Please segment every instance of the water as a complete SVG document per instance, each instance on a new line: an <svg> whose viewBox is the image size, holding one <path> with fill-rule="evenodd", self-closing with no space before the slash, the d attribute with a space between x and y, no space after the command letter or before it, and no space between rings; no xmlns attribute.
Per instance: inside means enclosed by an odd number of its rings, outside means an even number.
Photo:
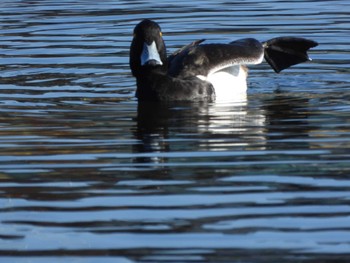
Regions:
<svg viewBox="0 0 350 263"><path fill-rule="evenodd" d="M0 251L1 262L250 262L348 262L350 258L350 44L350 4L346 1L241 1L236 3L215 1L48 1L5 0L0 3ZM262 41L278 36L293 35L317 40L320 45L311 52L313 62L296 66L277 75L265 64L251 67L247 99L228 103L179 103L163 105L138 104L134 98L135 82L129 71L128 53L133 27L143 18L153 18L161 24L168 49L172 51L196 39L206 38L208 42L226 42L243 37L254 37Z"/></svg>

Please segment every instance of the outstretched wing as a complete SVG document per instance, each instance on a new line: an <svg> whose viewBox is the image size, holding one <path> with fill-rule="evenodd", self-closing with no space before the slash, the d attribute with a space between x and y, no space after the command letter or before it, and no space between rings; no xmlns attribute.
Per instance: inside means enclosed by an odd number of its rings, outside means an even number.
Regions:
<svg viewBox="0 0 350 263"><path fill-rule="evenodd" d="M206 76L222 69L236 65L241 65L258 64L262 62L264 53L264 47L258 40L251 38L247 38L234 41L228 44L207 44L191 46L179 52L174 56L173 56L169 65L169 74L176 77L180 77L184 78L199 75Z"/></svg>

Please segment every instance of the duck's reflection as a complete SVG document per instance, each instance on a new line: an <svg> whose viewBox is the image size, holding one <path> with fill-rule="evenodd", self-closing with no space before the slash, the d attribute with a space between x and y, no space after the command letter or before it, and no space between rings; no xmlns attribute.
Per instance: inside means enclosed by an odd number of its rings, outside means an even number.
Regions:
<svg viewBox="0 0 350 263"><path fill-rule="evenodd" d="M205 103L178 103L174 104L170 103L159 103L143 102L138 104L137 127L135 134L140 143L134 146L134 151L138 156L133 160L137 163L152 163L156 164L168 162L169 152L201 151L205 147L207 150L214 139L214 135L220 130L223 133L228 133L227 126L221 116L215 116L219 114L213 105ZM233 123L237 121L233 119Z"/></svg>
<svg viewBox="0 0 350 263"><path fill-rule="evenodd" d="M137 163L151 163L156 164L167 163L174 153L194 153L204 151L236 151L274 149L280 149L287 146L288 142L282 143L269 143L269 141L274 140L307 136L310 128L308 124L308 99L302 99L291 96L281 95L277 93L266 96L254 96L248 100L245 98L240 101L231 102L209 103L167 103L141 102L138 106L136 137L140 143L134 146L134 151L138 157L133 160Z"/></svg>
<svg viewBox="0 0 350 263"><path fill-rule="evenodd" d="M135 134L136 138L141 142L134 146L134 151L138 153L138 157L134 159L136 163L159 163L166 162L166 158L159 155L151 154L153 153L170 152L168 141L167 143L168 136L168 132L169 126L168 121L172 119L171 114L171 110L167 105L159 103L147 102L141 102L138 104L137 119L137 126Z"/></svg>
<svg viewBox="0 0 350 263"><path fill-rule="evenodd" d="M201 148L210 151L225 151L232 150L236 151L250 149L260 150L265 148L266 141L264 137L265 129L265 111L263 108L259 108L249 105L248 101L244 99L244 101L232 103L216 103L204 110L202 110L202 115L208 114L207 121L200 121L198 124L198 132L201 133L206 134L206 139L201 142Z"/></svg>

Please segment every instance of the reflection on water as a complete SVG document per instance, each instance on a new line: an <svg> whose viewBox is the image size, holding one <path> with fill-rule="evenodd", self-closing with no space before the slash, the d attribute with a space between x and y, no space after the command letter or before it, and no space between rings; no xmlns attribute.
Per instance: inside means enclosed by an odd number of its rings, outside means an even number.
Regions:
<svg viewBox="0 0 350 263"><path fill-rule="evenodd" d="M228 154L218 152L229 150L233 147L241 147L247 149L263 149L265 144L264 131L265 118L263 109L258 111L249 108L246 100L239 103L227 103L223 104L211 103L188 103L158 104L143 102L138 104L137 127L136 137L142 141L142 144L138 145L136 152L145 152L149 153L158 152L173 152L178 155L176 148L172 149L173 144L178 148L180 143L186 149L188 157L204 157L209 154L215 156L223 156ZM180 137L182 140L171 141L175 137ZM149 161L153 160L158 162L159 158L151 159ZM197 150L193 153L193 144ZM177 128L182 130L176 132ZM201 138L197 138L200 133Z"/></svg>
<svg viewBox="0 0 350 263"><path fill-rule="evenodd" d="M349 4L345 1L315 1L303 2L275 1L230 3L214 1L191 2L109 1L90 3L82 1L5 1L0 2L0 252L4 262L76 261L153 262L347 262L350 255L350 217L349 194L350 154L349 23L348 14ZM134 100L135 83L128 68L128 51L133 27L141 18L155 18L161 24L169 51L197 39L206 38L208 42L227 42L242 37L255 37L262 41L276 36L291 35L312 38L321 43L312 53L313 62L303 64L277 75L264 64L250 68L248 96L233 102L164 104L138 103Z"/></svg>

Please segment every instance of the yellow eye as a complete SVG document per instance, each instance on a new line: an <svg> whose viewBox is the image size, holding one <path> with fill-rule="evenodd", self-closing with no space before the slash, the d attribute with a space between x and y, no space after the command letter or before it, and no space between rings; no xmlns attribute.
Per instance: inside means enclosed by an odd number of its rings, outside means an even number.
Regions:
<svg viewBox="0 0 350 263"><path fill-rule="evenodd" d="M162 34L163 35L161 31L159 34L162 38Z"/></svg>

